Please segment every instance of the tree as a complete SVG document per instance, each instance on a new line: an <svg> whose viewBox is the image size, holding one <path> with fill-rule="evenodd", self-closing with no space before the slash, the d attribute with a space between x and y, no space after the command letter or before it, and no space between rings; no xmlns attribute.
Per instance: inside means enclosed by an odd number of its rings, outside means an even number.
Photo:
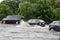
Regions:
<svg viewBox="0 0 60 40"><path fill-rule="evenodd" d="M56 19L54 20L60 20L60 8L56 8L57 13L56 14Z"/></svg>
<svg viewBox="0 0 60 40"><path fill-rule="evenodd" d="M32 3L35 3L39 0L25 0L23 1L28 1Z"/></svg>
<svg viewBox="0 0 60 40"><path fill-rule="evenodd" d="M33 4L29 2L26 1L22 3L19 5L19 10L20 10L19 14L24 16L26 19L37 18L35 16L36 8L36 4ZM28 17L29 18L27 18L27 17Z"/></svg>
<svg viewBox="0 0 60 40"><path fill-rule="evenodd" d="M12 12L9 6L5 4L0 4L0 20L8 15L12 15Z"/></svg>
<svg viewBox="0 0 60 40"><path fill-rule="evenodd" d="M51 0L38 0L34 3L32 3L28 1L25 1L19 5L20 13L20 15L24 15L26 19L28 16L28 19L33 18L37 18L45 20L47 23L52 21L55 20L56 15L54 14L56 14L55 9L53 3L53 1Z"/></svg>
<svg viewBox="0 0 60 40"><path fill-rule="evenodd" d="M18 0L5 0L0 4L4 4L8 5L13 12L14 15L18 15L18 13L19 3L22 1Z"/></svg>
<svg viewBox="0 0 60 40"><path fill-rule="evenodd" d="M41 19L45 20L47 23L53 21L55 18L55 12L53 11L55 11L52 0L41 0L37 1L37 14L39 14L39 16L43 17Z"/></svg>
<svg viewBox="0 0 60 40"><path fill-rule="evenodd" d="M58 17L60 20L60 17L58 15L60 15L59 13L57 16L56 8L55 10L54 4L54 0L20 0L22 1L18 0L4 0L4 1L0 3L0 16L2 16L2 18L1 19L6 16L9 15L23 15L24 16L26 20L33 18L37 18L45 20L47 23L57 19Z"/></svg>

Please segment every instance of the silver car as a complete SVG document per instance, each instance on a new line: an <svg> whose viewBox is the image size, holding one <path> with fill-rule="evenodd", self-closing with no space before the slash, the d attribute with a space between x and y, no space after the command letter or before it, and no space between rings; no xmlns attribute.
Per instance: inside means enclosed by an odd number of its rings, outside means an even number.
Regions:
<svg viewBox="0 0 60 40"><path fill-rule="evenodd" d="M32 19L28 20L28 23L31 25L36 25L45 26L45 21L40 19Z"/></svg>

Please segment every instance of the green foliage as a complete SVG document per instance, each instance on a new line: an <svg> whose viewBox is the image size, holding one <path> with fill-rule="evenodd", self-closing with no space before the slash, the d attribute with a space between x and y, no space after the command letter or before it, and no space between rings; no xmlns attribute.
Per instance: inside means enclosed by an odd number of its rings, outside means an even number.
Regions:
<svg viewBox="0 0 60 40"><path fill-rule="evenodd" d="M14 15L17 15L18 13L18 11L17 11L19 7L20 0L5 0L0 4L4 4L8 5L13 12Z"/></svg>
<svg viewBox="0 0 60 40"><path fill-rule="evenodd" d="M54 20L60 20L60 8L56 8L57 13L56 14L56 19Z"/></svg>
<svg viewBox="0 0 60 40"><path fill-rule="evenodd" d="M55 6L56 8L60 8L60 0L55 0Z"/></svg>
<svg viewBox="0 0 60 40"><path fill-rule="evenodd" d="M28 1L32 3L35 3L39 0L25 0L23 1Z"/></svg>
<svg viewBox="0 0 60 40"><path fill-rule="evenodd" d="M45 20L47 23L51 22L55 20L60 20L60 16L59 18L60 14L60 9L56 9L55 7L57 7L57 3L55 6L55 0L3 0L0 4L0 20L8 15L23 15L25 17L25 21L26 20L34 18L37 18ZM59 5L60 5L60 3L58 4ZM58 7L59 7L60 6L58 6Z"/></svg>
<svg viewBox="0 0 60 40"><path fill-rule="evenodd" d="M55 16L54 12L55 14L54 9L55 11L52 0L48 1L50 0L40 0L38 1L37 2L37 7L38 13L42 18L41 19L45 20L47 23L53 21L53 19L56 19L54 18Z"/></svg>
<svg viewBox="0 0 60 40"><path fill-rule="evenodd" d="M60 2L56 3L55 4L55 8L60 8Z"/></svg>
<svg viewBox="0 0 60 40"><path fill-rule="evenodd" d="M19 10L20 10L19 14L25 16L26 19L34 18L37 18L45 20L47 23L52 21L56 19L55 16L56 18L55 14L57 13L54 8L54 6L52 0L48 1L50 0L38 0L34 3L32 3L28 1L25 1L19 5ZM27 18L27 17L28 17L29 18Z"/></svg>
<svg viewBox="0 0 60 40"><path fill-rule="evenodd" d="M18 0L3 0L0 4L0 20L7 16L8 15L18 15L18 10L20 1Z"/></svg>
<svg viewBox="0 0 60 40"><path fill-rule="evenodd" d="M12 12L9 6L4 4L0 4L0 20L8 15L11 15L12 13Z"/></svg>
<svg viewBox="0 0 60 40"><path fill-rule="evenodd" d="M35 16L36 8L36 4L32 4L32 3L26 1L26 2L21 3L19 6L20 6L19 9L20 10L19 14L22 15L27 19L33 18L37 18ZM27 17L28 17L29 18L27 18Z"/></svg>

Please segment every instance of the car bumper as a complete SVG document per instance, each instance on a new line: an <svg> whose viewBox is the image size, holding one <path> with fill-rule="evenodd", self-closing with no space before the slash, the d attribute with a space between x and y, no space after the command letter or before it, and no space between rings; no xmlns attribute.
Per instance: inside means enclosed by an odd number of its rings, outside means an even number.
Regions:
<svg viewBox="0 0 60 40"><path fill-rule="evenodd" d="M4 23L13 23L16 24L14 23L19 22L19 20L2 20L6 22Z"/></svg>

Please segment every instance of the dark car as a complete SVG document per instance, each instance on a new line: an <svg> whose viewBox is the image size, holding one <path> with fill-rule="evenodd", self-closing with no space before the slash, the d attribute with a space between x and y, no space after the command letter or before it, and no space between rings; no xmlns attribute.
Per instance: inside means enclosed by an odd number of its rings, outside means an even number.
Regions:
<svg viewBox="0 0 60 40"><path fill-rule="evenodd" d="M36 25L45 26L45 21L44 21L40 19L31 19L27 21L29 22L28 23L31 25Z"/></svg>
<svg viewBox="0 0 60 40"><path fill-rule="evenodd" d="M7 17L2 19L2 23L12 23L19 24L22 19L24 19L24 17L22 16L14 15L10 15L12 16L7 16Z"/></svg>
<svg viewBox="0 0 60 40"><path fill-rule="evenodd" d="M55 31L60 31L60 21L53 21L49 26L49 30L53 29Z"/></svg>

